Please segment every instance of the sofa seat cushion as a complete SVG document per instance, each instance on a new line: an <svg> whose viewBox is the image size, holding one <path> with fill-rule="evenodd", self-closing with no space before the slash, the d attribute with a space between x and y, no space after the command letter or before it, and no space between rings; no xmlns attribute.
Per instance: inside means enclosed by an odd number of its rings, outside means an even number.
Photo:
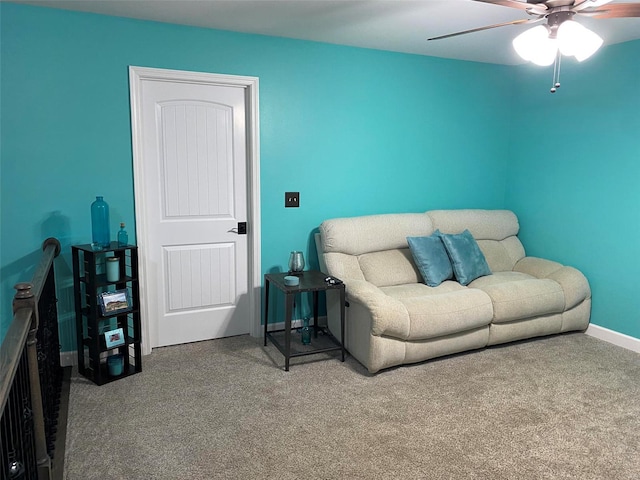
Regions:
<svg viewBox="0 0 640 480"><path fill-rule="evenodd" d="M520 272L498 272L490 277L483 277L476 280L469 286L484 291L491 299L493 306L493 323L501 323L563 312L565 305L564 292L558 283L550 279L538 279Z"/></svg>
<svg viewBox="0 0 640 480"><path fill-rule="evenodd" d="M467 288L462 286L457 282L453 280L442 282L438 287L430 287L423 283L411 283L400 285L381 287L380 290L386 294L396 299L402 300L400 299L424 296L439 295L446 293L466 290Z"/></svg>
<svg viewBox="0 0 640 480"><path fill-rule="evenodd" d="M410 284L399 286L380 288L383 292L401 303L406 309L409 319L409 333L404 340L420 340L438 337L466 331L489 325L493 316L491 299L481 290L462 287L457 282L446 281L437 287L429 287L423 284Z"/></svg>
<svg viewBox="0 0 640 480"><path fill-rule="evenodd" d="M493 285L508 283L516 281L526 280L536 278L528 274L520 272L507 271L505 272L494 272L493 275L481 277L475 280L468 285L469 288L478 288L482 289L488 286Z"/></svg>

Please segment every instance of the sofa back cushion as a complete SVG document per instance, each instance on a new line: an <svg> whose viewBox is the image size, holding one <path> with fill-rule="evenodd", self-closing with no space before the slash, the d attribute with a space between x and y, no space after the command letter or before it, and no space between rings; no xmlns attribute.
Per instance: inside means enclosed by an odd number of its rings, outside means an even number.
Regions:
<svg viewBox="0 0 640 480"><path fill-rule="evenodd" d="M401 248L408 248L406 236L421 236L430 235L434 230L428 215L423 213L410 213L406 214L393 214L375 215L327 220L321 224L320 230L324 252L338 252L353 255L358 255Z"/></svg>
<svg viewBox="0 0 640 480"><path fill-rule="evenodd" d="M369 253L358 256L359 265L365 279L369 282L379 287L417 283L422 282L422 278L410 252L409 248L402 248Z"/></svg>
<svg viewBox="0 0 640 480"><path fill-rule="evenodd" d="M435 210L427 212L432 222L434 229L439 229L443 233L449 233L456 234L468 229L476 240L492 272L511 271L517 262L525 256L524 248L517 236L519 229L519 223L515 214L507 210L491 210L464 209L460 210Z"/></svg>
<svg viewBox="0 0 640 480"><path fill-rule="evenodd" d="M512 271L516 263L525 256L525 251L523 246L517 236L511 236L499 241L493 240L478 240L477 242L484 255L492 272L508 271Z"/></svg>
<svg viewBox="0 0 640 480"><path fill-rule="evenodd" d="M421 282L421 278L408 249L407 236L429 236L433 231L430 218L424 213L406 213L404 214L388 214L334 219L323 222L320 227L322 249L325 262L330 273L340 278L341 272L346 278L363 279L377 286L387 286ZM353 259L357 261L358 271L354 268ZM346 263L344 255L352 257Z"/></svg>

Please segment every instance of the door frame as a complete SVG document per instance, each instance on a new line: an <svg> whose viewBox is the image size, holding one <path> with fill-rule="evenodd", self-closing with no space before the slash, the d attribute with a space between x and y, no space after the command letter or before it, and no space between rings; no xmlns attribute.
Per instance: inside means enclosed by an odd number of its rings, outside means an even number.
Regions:
<svg viewBox="0 0 640 480"><path fill-rule="evenodd" d="M133 168L136 234L139 256L140 307L142 328L142 350L144 355L151 354L149 307L146 293L149 282L146 249L149 244L148 231L145 214L147 201L143 182L144 174L142 128L142 82L146 80L191 83L202 85L229 86L244 88L246 112L247 205L248 279L248 293L250 308L250 334L254 337L261 336L261 247L260 212L260 177L259 112L259 77L228 75L133 66L129 66L129 76L133 161Z"/></svg>

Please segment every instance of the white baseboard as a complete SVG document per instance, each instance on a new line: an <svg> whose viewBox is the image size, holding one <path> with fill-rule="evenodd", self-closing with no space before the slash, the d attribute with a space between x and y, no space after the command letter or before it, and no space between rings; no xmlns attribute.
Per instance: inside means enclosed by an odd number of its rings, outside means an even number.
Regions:
<svg viewBox="0 0 640 480"><path fill-rule="evenodd" d="M60 363L62 367L75 366L77 365L77 351L70 351L66 352L61 352L60 355Z"/></svg>
<svg viewBox="0 0 640 480"><path fill-rule="evenodd" d="M66 352L60 352L60 363L62 367L73 366L77 366L77 351L70 351ZM273 324L270 321L269 326L269 330L280 330L284 329L284 322L280 322ZM303 326L303 319L293 319L292 322L292 328L299 328ZM318 325L325 327L327 326L327 316L318 316ZM262 337L263 328L263 324L261 327L261 335Z"/></svg>
<svg viewBox="0 0 640 480"><path fill-rule="evenodd" d="M639 353L640 353L640 339L623 334L591 323L585 333L593 337L633 351Z"/></svg>
<svg viewBox="0 0 640 480"><path fill-rule="evenodd" d="M60 363L62 367L73 366L77 366L77 351L70 351L66 352L60 352ZM280 330L284 329L284 322L273 323L269 322L269 330ZM299 328L303 326L303 319L293 319L292 322L292 328ZM318 316L318 325L325 327L327 326L327 316ZM261 337L263 332L263 325L261 325Z"/></svg>

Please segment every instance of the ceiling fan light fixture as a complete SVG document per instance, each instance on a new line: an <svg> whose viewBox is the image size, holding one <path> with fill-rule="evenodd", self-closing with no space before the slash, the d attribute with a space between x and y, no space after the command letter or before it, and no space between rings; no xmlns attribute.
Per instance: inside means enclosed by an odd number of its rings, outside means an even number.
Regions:
<svg viewBox="0 0 640 480"><path fill-rule="evenodd" d="M515 38L512 43L515 50L523 59L540 66L548 66L554 63L557 54L558 48L557 40L549 37L549 31L547 25L539 25L522 33Z"/></svg>
<svg viewBox="0 0 640 480"><path fill-rule="evenodd" d="M537 65L548 66L554 63L558 50L565 56L573 56L580 62L588 58L598 50L603 43L603 38L574 20L564 20L557 28L556 38L551 38L549 27L545 25L540 25L525 31L512 40L513 46L520 57Z"/></svg>
<svg viewBox="0 0 640 480"><path fill-rule="evenodd" d="M592 55L600 48L603 43L603 39L598 35L585 27L579 23L572 20L569 20L562 23L558 28L557 36L559 49L562 54L566 56L574 56L578 61L582 61L588 58Z"/></svg>

